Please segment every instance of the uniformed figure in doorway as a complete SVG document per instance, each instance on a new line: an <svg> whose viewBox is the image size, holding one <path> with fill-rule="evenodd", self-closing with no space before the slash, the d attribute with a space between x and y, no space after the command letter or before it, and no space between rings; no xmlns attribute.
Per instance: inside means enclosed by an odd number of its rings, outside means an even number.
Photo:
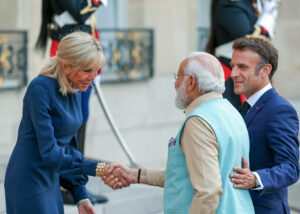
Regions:
<svg viewBox="0 0 300 214"><path fill-rule="evenodd" d="M211 11L211 24L209 40L206 46L206 51L216 56L221 61L225 75L225 82L226 89L223 95L226 98L238 109L244 101L246 97L234 94L233 89L233 82L230 77L231 73L231 68L230 63L233 51L232 46L234 40L241 37L250 36L271 39L274 35L275 22L278 12L278 0L212 0Z"/></svg>

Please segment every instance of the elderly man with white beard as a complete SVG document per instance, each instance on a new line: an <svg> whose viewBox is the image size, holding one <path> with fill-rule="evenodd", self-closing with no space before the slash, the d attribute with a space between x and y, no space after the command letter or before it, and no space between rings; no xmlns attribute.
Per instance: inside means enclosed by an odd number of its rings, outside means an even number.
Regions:
<svg viewBox="0 0 300 214"><path fill-rule="evenodd" d="M241 159L243 155L248 161L249 153L249 139L246 126L240 114L227 100L222 97L224 90L224 75L222 67L218 60L212 55L202 52L193 52L180 65L178 72L175 75L175 87L177 94L176 101L176 105L179 109L183 109L186 117L176 137L169 140L168 147L168 159L166 169L141 169L129 168L120 164L116 164L126 172L132 180L128 183L140 183L164 187L164 213L169 214L173 213L192 214L200 213L205 214L221 213L228 214L250 214L254 213L253 205L248 190L235 189L229 178L230 173L236 165L241 166ZM119 188L123 185L116 185L116 178L112 175L103 177L104 182L114 188Z"/></svg>

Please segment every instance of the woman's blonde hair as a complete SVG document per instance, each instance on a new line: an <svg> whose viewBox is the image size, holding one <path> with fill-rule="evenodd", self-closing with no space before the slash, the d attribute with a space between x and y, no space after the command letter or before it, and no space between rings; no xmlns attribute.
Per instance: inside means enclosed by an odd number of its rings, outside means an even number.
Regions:
<svg viewBox="0 0 300 214"><path fill-rule="evenodd" d="M66 93L74 93L79 90L73 88L70 83L67 76L63 70L63 63L64 63L72 67L71 75L76 72L80 70L84 70L96 67L102 68L105 64L105 59L100 42L89 34L84 32L74 32L64 37L60 42L56 56L51 58L50 62L42 69L39 75L45 75L58 80L60 88L59 90L63 96L68 94Z"/></svg>

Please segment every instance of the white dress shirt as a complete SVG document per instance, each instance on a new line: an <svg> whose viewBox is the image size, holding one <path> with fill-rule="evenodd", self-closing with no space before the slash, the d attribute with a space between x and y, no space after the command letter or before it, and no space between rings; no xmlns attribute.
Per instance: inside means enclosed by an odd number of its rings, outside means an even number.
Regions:
<svg viewBox="0 0 300 214"><path fill-rule="evenodd" d="M272 88L272 86L269 82L266 86L251 96L246 100L251 107L255 104L262 95L267 91Z"/></svg>

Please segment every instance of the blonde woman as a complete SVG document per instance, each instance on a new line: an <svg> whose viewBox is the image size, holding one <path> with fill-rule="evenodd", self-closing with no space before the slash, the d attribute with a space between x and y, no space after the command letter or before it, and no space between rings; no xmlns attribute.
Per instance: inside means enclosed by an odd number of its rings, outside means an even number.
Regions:
<svg viewBox="0 0 300 214"><path fill-rule="evenodd" d="M44 214L64 214L60 185L69 190L77 204L80 214L95 214L94 209L87 196L85 185L87 181L87 175L96 176L103 176L105 164L87 160L77 150L77 131L82 122L82 116L80 104L81 98L80 93L88 88L100 68L104 67L105 59L99 41L87 33L75 32L63 38L60 43L57 54L36 78L32 80L27 89L23 103L23 113L19 129L17 142L10 158L5 177L5 187L7 214L31 214L35 213ZM115 185L120 181L115 180Z"/></svg>

